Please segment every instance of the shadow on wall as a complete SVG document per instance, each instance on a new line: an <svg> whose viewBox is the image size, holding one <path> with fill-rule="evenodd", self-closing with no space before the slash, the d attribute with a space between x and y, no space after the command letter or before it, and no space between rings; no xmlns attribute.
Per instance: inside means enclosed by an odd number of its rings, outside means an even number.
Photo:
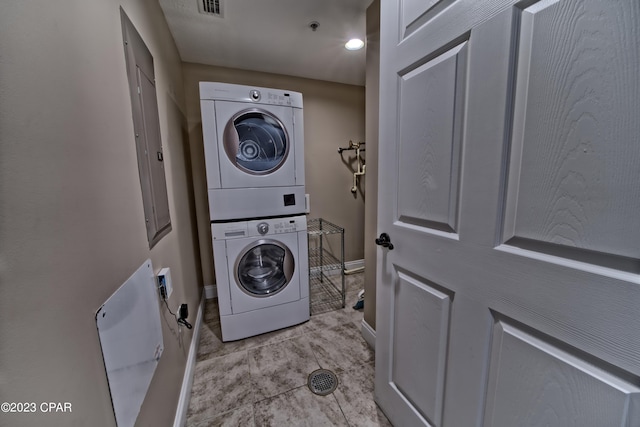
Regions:
<svg viewBox="0 0 640 427"><path fill-rule="evenodd" d="M182 206L187 209L182 211L183 215L188 213L191 226L189 233L180 233L179 246L181 249L186 246L191 246L190 251L180 250L179 255L182 259L182 265L188 265L192 263L197 275L197 282L200 287L203 283L203 276L201 264L202 259L200 246L198 238L198 232L199 226L197 222L196 201L193 177L192 161L187 119L171 95L166 93L167 121L176 120L180 121L174 126L169 127L169 134L164 144L175 146L174 152L178 152L177 148L180 148L183 158L184 175L180 175L176 173L172 173L172 184L173 188L186 188L186 198L189 206ZM171 132L180 128L180 132ZM189 254L193 254L193 259L190 259Z"/></svg>
<svg viewBox="0 0 640 427"><path fill-rule="evenodd" d="M195 199L195 213L197 216L197 229L199 249L198 253L200 258L201 272L205 286L214 284L215 270L213 263L213 252L210 217L209 218L208 192L206 178L206 170L203 137L202 123L199 119L197 122L192 122L188 131L188 138L191 155L191 162L192 172L191 176L193 192L198 196Z"/></svg>

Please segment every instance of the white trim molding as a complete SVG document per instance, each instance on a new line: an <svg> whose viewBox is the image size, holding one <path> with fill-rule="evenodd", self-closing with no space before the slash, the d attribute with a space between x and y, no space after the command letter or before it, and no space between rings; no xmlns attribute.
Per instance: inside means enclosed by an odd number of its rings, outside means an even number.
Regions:
<svg viewBox="0 0 640 427"><path fill-rule="evenodd" d="M364 268L364 259L357 259L359 260L347 261L345 263L345 270L351 270L357 268Z"/></svg>
<svg viewBox="0 0 640 427"><path fill-rule="evenodd" d="M353 270L359 268L364 268L364 259L358 259L360 260L346 261L345 261L344 265L345 271ZM325 270L325 275L330 276L336 275L340 275L341 271L339 269L336 269L332 270Z"/></svg>
<svg viewBox="0 0 640 427"><path fill-rule="evenodd" d="M178 403L174 420L174 427L185 427L187 414L193 381L193 378L197 355L201 328L204 310L205 294L204 289L199 306L188 355Z"/></svg>
<svg viewBox="0 0 640 427"><path fill-rule="evenodd" d="M215 285L206 285L204 286L205 296L206 299L212 299L217 297L217 285L213 284Z"/></svg>
<svg viewBox="0 0 640 427"><path fill-rule="evenodd" d="M376 333L374 329L363 319L362 321L361 328L361 333L363 337L367 343L370 347L372 349L375 351L375 347Z"/></svg>

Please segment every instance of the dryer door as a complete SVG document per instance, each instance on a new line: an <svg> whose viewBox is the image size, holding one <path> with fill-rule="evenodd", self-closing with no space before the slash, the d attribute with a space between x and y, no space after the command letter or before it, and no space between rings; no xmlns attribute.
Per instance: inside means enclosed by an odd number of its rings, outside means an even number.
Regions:
<svg viewBox="0 0 640 427"><path fill-rule="evenodd" d="M247 107L246 103L215 101L218 142L218 157L222 188L266 187L277 186L291 186L296 184L295 151L293 112L291 107L267 105Z"/></svg>
<svg viewBox="0 0 640 427"><path fill-rule="evenodd" d="M266 238L262 239L251 238L233 239L227 241L227 251L230 282L231 307L233 314L264 308L295 301L300 299L300 283L297 265L298 250L297 233L287 233L278 235L277 239Z"/></svg>
<svg viewBox="0 0 640 427"><path fill-rule="evenodd" d="M282 166L287 158L290 147L290 139L283 124L274 114L255 108L240 111L226 123L223 136L224 149L229 161L238 168L251 175L264 175L274 172Z"/></svg>

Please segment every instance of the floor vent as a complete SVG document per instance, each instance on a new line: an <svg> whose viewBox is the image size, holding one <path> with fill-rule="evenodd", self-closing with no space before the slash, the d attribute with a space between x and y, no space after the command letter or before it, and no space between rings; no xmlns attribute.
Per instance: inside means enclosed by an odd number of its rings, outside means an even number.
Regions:
<svg viewBox="0 0 640 427"><path fill-rule="evenodd" d="M221 0L198 0L199 9L200 13L222 17Z"/></svg>
<svg viewBox="0 0 640 427"><path fill-rule="evenodd" d="M332 372L328 370L323 369L319 369L311 373L308 378L308 387L313 393L318 395L325 396L333 392L337 388L338 382L337 376Z"/></svg>

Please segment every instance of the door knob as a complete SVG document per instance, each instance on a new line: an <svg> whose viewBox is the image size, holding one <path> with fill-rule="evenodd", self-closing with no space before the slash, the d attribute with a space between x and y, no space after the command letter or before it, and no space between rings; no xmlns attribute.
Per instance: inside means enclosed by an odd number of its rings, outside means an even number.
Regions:
<svg viewBox="0 0 640 427"><path fill-rule="evenodd" d="M393 250L394 248L393 244L391 243L390 238L388 234L384 232L380 234L379 238L375 238L375 243L380 246L382 246L388 248L389 250Z"/></svg>

